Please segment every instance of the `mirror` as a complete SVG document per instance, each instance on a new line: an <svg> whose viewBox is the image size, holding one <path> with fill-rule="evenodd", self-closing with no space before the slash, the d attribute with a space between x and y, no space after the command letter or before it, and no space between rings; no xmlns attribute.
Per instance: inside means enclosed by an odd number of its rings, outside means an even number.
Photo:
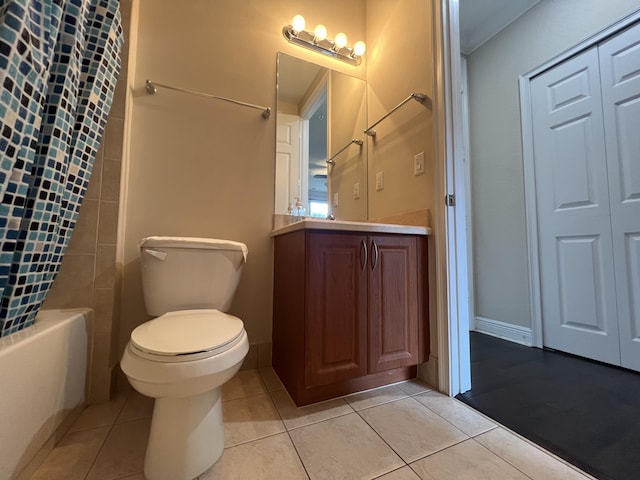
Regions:
<svg viewBox="0 0 640 480"><path fill-rule="evenodd" d="M307 217L326 218L329 214L340 220L367 221L367 147L366 136L363 132L366 127L366 81L278 52L277 61L277 103L276 116L277 128L276 149L275 214L288 215L301 208Z"/></svg>

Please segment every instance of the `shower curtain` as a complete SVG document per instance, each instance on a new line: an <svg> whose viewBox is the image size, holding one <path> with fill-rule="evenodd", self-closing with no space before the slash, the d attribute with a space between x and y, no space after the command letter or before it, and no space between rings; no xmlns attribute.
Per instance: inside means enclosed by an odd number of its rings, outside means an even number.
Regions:
<svg viewBox="0 0 640 480"><path fill-rule="evenodd" d="M0 0L0 317L0 337L31 325L58 271L88 185L93 163L103 135L120 67L119 51L123 41L118 0Z"/></svg>

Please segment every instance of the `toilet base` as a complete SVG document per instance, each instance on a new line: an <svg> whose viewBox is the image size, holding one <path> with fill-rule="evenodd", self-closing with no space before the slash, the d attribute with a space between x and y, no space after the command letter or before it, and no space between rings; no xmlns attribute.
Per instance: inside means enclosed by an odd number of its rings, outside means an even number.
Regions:
<svg viewBox="0 0 640 480"><path fill-rule="evenodd" d="M221 405L221 389L220 387L192 397L174 397L156 398L154 407L150 433L145 458L144 473L147 480L192 480L208 470L221 456L224 448L224 435Z"/></svg>

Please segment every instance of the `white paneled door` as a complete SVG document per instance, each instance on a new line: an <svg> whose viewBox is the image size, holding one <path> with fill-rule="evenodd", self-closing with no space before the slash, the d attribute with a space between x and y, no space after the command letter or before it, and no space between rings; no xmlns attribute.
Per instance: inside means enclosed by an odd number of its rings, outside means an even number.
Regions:
<svg viewBox="0 0 640 480"><path fill-rule="evenodd" d="M640 371L640 24L623 32L600 46L599 50L606 151L610 199L614 262L615 268L621 356L621 366Z"/></svg>
<svg viewBox="0 0 640 480"><path fill-rule="evenodd" d="M609 363L640 370L640 174L640 26L631 29L576 56L532 79L531 88L537 217L543 329L543 342L545 346Z"/></svg>
<svg viewBox="0 0 640 480"><path fill-rule="evenodd" d="M276 176L275 183L276 187L275 198L275 212L279 214L285 214L290 204L294 203L294 199L301 196L300 185L300 163L301 159L300 144L300 125L301 121L299 116L287 114L278 113L276 135Z"/></svg>

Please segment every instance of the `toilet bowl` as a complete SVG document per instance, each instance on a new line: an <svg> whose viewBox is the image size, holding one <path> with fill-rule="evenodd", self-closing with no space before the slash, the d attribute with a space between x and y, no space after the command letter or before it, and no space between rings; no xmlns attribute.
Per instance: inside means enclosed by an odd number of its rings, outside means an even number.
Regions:
<svg viewBox="0 0 640 480"><path fill-rule="evenodd" d="M132 387L140 393L155 399L150 433L145 458L144 473L147 480L191 480L210 468L221 457L224 447L224 435L221 406L221 386L237 373L249 349L248 338L241 320L220 310L222 306L228 306L246 257L246 245L218 240L166 237L152 237L142 241L143 290L153 284L152 291L145 291L145 302L148 311L160 315L134 329L121 361L121 367ZM184 287L197 282L200 294ZM194 307L173 310L176 305Z"/></svg>
<svg viewBox="0 0 640 480"><path fill-rule="evenodd" d="M224 448L224 440L220 399L221 386L238 371L249 348L248 337L239 318L214 310L187 310L167 313L136 328L132 333L121 362L121 366L133 388L142 394L156 399L144 468L146 477L151 480L191 480L211 467L220 456Z"/></svg>

